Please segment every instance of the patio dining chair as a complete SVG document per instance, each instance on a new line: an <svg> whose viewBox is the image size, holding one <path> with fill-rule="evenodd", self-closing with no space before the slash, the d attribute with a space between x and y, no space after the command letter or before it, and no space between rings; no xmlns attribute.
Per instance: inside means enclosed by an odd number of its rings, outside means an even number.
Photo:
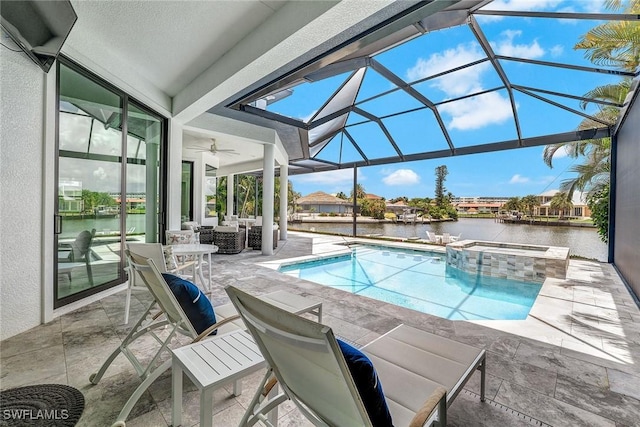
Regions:
<svg viewBox="0 0 640 427"><path fill-rule="evenodd" d="M251 426L259 422L271 426L266 415L289 398L303 415L315 426L360 426L389 425L414 427L435 424L446 427L446 410L476 370L481 372L481 401L484 401L485 379L485 351L402 324L359 350L342 341L336 339L330 327L290 313L229 285L226 290L230 298L269 365L268 369L239 426ZM273 377L281 390L275 393Z"/></svg>
<svg viewBox="0 0 640 427"><path fill-rule="evenodd" d="M89 381L97 385L118 354L123 354L130 362L142 381L126 402L112 427L124 427L126 420L137 401L157 378L171 367L171 357L162 357L168 355L175 338L180 335L188 338L192 343L201 341L217 331L221 333L244 327L236 314L225 317L224 312L233 312L233 306L229 305L229 310L213 310L211 304L204 294L194 285L180 295L171 290L170 286L153 259L147 259L127 249L125 251L134 273L139 275L153 297L153 301L120 344L108 357L96 373L91 374ZM139 339L151 336L160 346L150 359L137 353L136 348ZM197 292L199 296L192 301L193 295L189 292Z"/></svg>
<svg viewBox="0 0 640 427"><path fill-rule="evenodd" d="M73 242L67 243L60 243L58 247L58 263L84 263L86 267L87 275L90 285L93 286L93 281L91 265L91 246L97 230L95 228L90 231L88 230L81 231L76 237ZM69 269L65 271L70 281L71 281L71 270Z"/></svg>

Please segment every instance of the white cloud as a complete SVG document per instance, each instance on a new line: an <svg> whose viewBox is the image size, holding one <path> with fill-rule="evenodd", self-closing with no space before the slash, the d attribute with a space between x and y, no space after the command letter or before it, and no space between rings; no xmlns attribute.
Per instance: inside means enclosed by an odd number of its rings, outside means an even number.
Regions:
<svg viewBox="0 0 640 427"><path fill-rule="evenodd" d="M495 124L500 124L513 117L510 101L496 92L492 92L469 98L446 104L440 105L437 109L442 113L446 113L451 115L451 119L447 126L452 129L467 130L477 129Z"/></svg>
<svg viewBox="0 0 640 427"><path fill-rule="evenodd" d="M407 70L407 79L411 82L423 78L467 64L486 57L479 44L474 42L466 44L461 44L452 49L448 49L440 53L434 53L427 59L419 58L414 66ZM436 79L431 83L433 87L437 88L451 96L460 96L481 89L481 81L482 73L490 68L490 64L486 63L478 66L467 68Z"/></svg>
<svg viewBox="0 0 640 427"><path fill-rule="evenodd" d="M495 0L481 9L488 10L517 10L524 11L547 10L547 11L554 10L558 4L562 3L562 0L525 0L527 1L519 0Z"/></svg>
<svg viewBox="0 0 640 427"><path fill-rule="evenodd" d="M509 183L512 184L522 184L530 182L530 179L526 177L522 176L518 174L516 174L510 179Z"/></svg>
<svg viewBox="0 0 640 427"><path fill-rule="evenodd" d="M107 174L104 169L103 167L98 167L97 169L93 171L93 177L99 180L103 180L107 178Z"/></svg>
<svg viewBox="0 0 640 427"><path fill-rule="evenodd" d="M554 45L550 50L551 56L554 57L561 57L564 52L564 47L561 45Z"/></svg>
<svg viewBox="0 0 640 427"><path fill-rule="evenodd" d="M292 177L296 181L302 183L323 184L336 184L353 183L353 169L340 169L340 170L312 173ZM358 170L358 181L365 181L366 177L362 176L360 170Z"/></svg>
<svg viewBox="0 0 640 427"><path fill-rule="evenodd" d="M501 33L502 39L496 43L492 43L493 48L497 54L507 56L520 57L530 59L539 58L543 56L545 52L543 48L538 43L536 39L530 45L522 44L514 44L514 39L522 35L522 32L518 30L507 30Z"/></svg>
<svg viewBox="0 0 640 427"><path fill-rule="evenodd" d="M385 184L390 186L407 185L412 185L420 183L420 176L410 169L400 169L390 173L382 180Z"/></svg>

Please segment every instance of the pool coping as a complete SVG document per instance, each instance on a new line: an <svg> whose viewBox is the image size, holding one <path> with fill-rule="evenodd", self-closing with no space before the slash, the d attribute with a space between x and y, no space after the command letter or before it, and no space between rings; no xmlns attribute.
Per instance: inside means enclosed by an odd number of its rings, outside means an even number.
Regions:
<svg viewBox="0 0 640 427"><path fill-rule="evenodd" d="M281 267L306 262L310 262L329 259L342 257L351 254L350 248L344 247L351 244L358 245L377 246L398 249L408 249L423 252L437 252L446 255L446 251L445 247L439 246L432 246L426 247L422 244L413 244L402 242L387 242L379 243L356 238L333 242L328 242L330 249L319 253L290 258L256 263L260 266L274 270L278 270Z"/></svg>

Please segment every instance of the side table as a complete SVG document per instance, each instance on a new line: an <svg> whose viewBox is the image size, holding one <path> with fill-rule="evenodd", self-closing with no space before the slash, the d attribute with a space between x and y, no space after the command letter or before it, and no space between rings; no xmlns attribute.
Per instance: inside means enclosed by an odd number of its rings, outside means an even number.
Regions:
<svg viewBox="0 0 640 427"><path fill-rule="evenodd" d="M236 330L207 340L182 347L173 351L172 370L172 425L176 427L182 425L182 384L184 372L200 391L200 427L213 427L213 392L220 387L230 382L234 382L234 395L238 397L242 393L240 379L267 366L261 353L250 334L243 330Z"/></svg>

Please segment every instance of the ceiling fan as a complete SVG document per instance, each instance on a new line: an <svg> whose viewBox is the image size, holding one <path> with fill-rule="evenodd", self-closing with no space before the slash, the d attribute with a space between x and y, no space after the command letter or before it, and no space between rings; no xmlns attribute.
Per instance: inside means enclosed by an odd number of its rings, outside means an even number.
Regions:
<svg viewBox="0 0 640 427"><path fill-rule="evenodd" d="M215 155L219 153L223 154L227 154L240 155L233 149L221 149L217 148L216 141L214 138L211 138L212 143L209 149L196 150L196 151L201 152L210 152Z"/></svg>

